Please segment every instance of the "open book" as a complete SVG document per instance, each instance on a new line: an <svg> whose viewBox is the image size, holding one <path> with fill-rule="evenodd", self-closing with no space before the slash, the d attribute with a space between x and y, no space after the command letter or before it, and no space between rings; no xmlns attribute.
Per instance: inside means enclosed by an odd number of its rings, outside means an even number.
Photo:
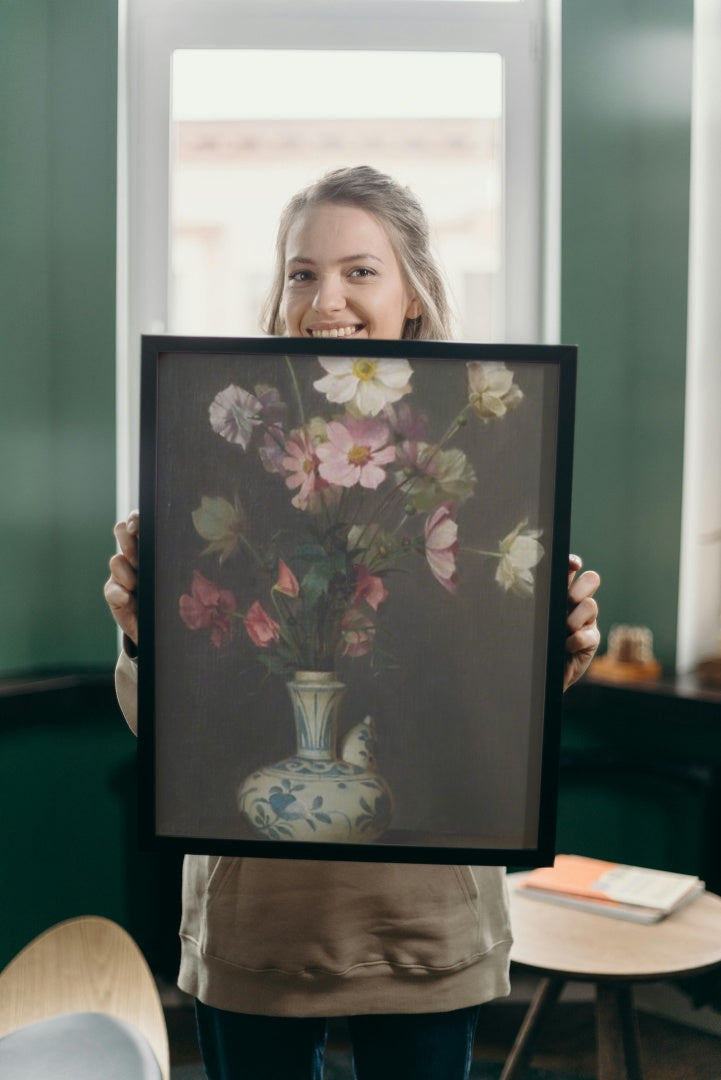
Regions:
<svg viewBox="0 0 721 1080"><path fill-rule="evenodd" d="M696 876L656 870L573 855L557 855L553 867L544 867L531 871L517 887L527 897L624 919L648 923L657 922L704 891L704 883Z"/></svg>

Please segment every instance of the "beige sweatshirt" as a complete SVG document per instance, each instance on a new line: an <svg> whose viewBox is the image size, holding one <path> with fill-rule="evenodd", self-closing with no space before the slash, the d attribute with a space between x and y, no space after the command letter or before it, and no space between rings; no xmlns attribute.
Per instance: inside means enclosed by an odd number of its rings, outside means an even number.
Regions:
<svg viewBox="0 0 721 1080"><path fill-rule="evenodd" d="M207 1004L231 1011L280 1016L325 1016L446 1011L484 1002L509 993L508 969L511 940L504 868L244 858L188 855L184 859L179 987ZM117 697L130 728L137 729L137 665L123 652L116 671Z"/></svg>

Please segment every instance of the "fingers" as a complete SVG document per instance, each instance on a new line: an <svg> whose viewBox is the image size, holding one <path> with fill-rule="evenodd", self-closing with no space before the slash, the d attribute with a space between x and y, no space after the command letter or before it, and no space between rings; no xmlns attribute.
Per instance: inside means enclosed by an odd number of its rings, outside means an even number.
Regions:
<svg viewBox="0 0 721 1080"><path fill-rule="evenodd" d="M104 595L114 620L123 632L137 645L138 639L137 605L135 595L121 585L112 577L104 584Z"/></svg>
<svg viewBox="0 0 721 1080"><path fill-rule="evenodd" d="M135 592L137 589L137 574L135 566L123 555L116 554L109 559L110 576L110 580L121 586L129 592Z"/></svg>
<svg viewBox="0 0 721 1080"><path fill-rule="evenodd" d="M568 635L566 639L566 650L569 655L584 654L589 654L589 662L595 653L600 643L600 632L595 623L589 626L585 626L578 630Z"/></svg>
<svg viewBox="0 0 721 1080"><path fill-rule="evenodd" d="M597 626L598 606L594 596L601 583L600 576L594 571L586 571L576 578L576 573L582 568L582 561L576 556L569 556L567 634L566 643L567 659L564 682L564 690L577 681L587 670L600 644L600 633Z"/></svg>
<svg viewBox="0 0 721 1080"><path fill-rule="evenodd" d="M586 571L573 581L569 570L569 588L568 593L569 605L569 609L580 603L585 599L594 595L600 586L601 580L597 572L593 571Z"/></svg>
<svg viewBox="0 0 721 1080"><path fill-rule="evenodd" d="M126 520L116 523L113 530L116 539L123 555L133 567L137 567L139 520L139 515L137 510L131 512Z"/></svg>
<svg viewBox="0 0 721 1080"><path fill-rule="evenodd" d="M566 625L568 634L573 633L586 626L594 625L598 616L598 605L593 596L586 596L571 607L567 615Z"/></svg>
<svg viewBox="0 0 721 1080"><path fill-rule="evenodd" d="M581 570L583 563L580 556L573 554L569 554L568 581L569 590L577 572Z"/></svg>
<svg viewBox="0 0 721 1080"><path fill-rule="evenodd" d="M137 645L138 638L137 605L136 594L137 586L139 514L134 510L125 521L118 522L113 529L120 551L109 559L110 575L104 586L104 595L114 619L122 631Z"/></svg>

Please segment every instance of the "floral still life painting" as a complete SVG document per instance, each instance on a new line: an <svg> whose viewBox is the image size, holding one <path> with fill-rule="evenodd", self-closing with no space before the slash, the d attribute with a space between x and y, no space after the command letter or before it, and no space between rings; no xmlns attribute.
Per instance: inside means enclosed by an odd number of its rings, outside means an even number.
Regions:
<svg viewBox="0 0 721 1080"><path fill-rule="evenodd" d="M568 543L559 526L559 469L571 456L559 446L561 373L554 354L533 361L489 347L441 346L404 342L351 357L286 341L244 341L242 351L204 355L197 342L174 352L167 344L154 371L152 490L141 503L141 587L147 505L153 522L153 594L154 831L194 839L197 850L227 850L227 843L273 855L293 844L319 852L389 851L455 849L532 852L538 847L542 761L554 728L547 723L552 553Z"/></svg>

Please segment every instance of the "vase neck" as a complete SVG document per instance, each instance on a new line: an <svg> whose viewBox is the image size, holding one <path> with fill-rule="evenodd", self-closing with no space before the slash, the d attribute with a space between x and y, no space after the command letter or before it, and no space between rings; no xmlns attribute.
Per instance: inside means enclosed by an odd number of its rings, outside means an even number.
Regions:
<svg viewBox="0 0 721 1080"><path fill-rule="evenodd" d="M287 685L293 707L296 730L298 756L315 760L331 760L336 758L337 713L346 686L330 672L299 672Z"/></svg>

